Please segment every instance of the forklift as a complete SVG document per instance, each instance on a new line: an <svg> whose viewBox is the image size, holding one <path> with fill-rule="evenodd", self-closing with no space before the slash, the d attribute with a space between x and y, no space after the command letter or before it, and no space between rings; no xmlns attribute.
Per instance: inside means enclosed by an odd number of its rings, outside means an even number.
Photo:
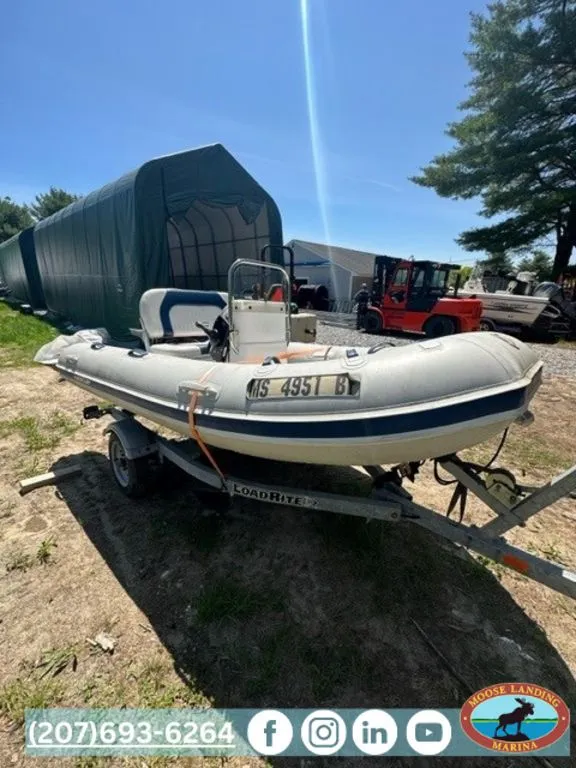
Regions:
<svg viewBox="0 0 576 768"><path fill-rule="evenodd" d="M364 317L363 327L367 333L378 334L386 330L420 333L432 338L463 332L479 330L483 304L479 299L458 297L458 282L452 296L448 297L450 271L460 270L460 265L427 261L405 260L388 256L377 256L375 259L370 304Z"/></svg>

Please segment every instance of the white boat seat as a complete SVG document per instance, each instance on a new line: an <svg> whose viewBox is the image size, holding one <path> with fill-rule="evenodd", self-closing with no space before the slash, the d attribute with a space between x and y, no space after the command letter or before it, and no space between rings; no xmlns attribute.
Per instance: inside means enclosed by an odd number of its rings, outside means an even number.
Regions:
<svg viewBox="0 0 576 768"><path fill-rule="evenodd" d="M198 341L200 342L168 343L156 343L152 344L149 351L152 353L192 359L201 357L208 354L210 350L210 342Z"/></svg>
<svg viewBox="0 0 576 768"><path fill-rule="evenodd" d="M199 354L205 354L208 347L208 337L195 325L198 321L211 328L218 316L227 305L227 294L223 292L157 288L149 290L142 294L139 306L140 322L142 330L141 338L147 351L186 357L195 357ZM203 345L198 353L198 344Z"/></svg>

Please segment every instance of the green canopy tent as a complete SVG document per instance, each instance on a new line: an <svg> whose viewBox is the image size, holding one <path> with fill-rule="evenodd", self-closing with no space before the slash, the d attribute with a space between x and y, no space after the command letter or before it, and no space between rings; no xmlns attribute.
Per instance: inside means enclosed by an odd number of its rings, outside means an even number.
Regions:
<svg viewBox="0 0 576 768"><path fill-rule="evenodd" d="M36 309L45 309L45 299L34 246L33 228L30 227L0 244L0 276L8 289L10 298L22 304L27 304Z"/></svg>
<svg viewBox="0 0 576 768"><path fill-rule="evenodd" d="M273 199L221 144L215 144L150 160L136 170L90 194L39 223L34 229L34 241L48 310L84 327L105 327L115 339L127 338L131 327L138 326L138 306L141 293L152 287L174 287L207 290L227 290L227 271L234 260L240 258L258 259L262 246L271 243L266 259L283 266L281 217Z"/></svg>

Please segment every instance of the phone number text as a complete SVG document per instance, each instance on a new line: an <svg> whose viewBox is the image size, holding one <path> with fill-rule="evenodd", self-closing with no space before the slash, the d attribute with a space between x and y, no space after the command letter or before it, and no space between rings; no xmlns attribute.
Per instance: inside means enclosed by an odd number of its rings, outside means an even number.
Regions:
<svg viewBox="0 0 576 768"><path fill-rule="evenodd" d="M230 721L214 722L172 721L160 726L149 721L130 722L104 721L100 722L79 720L75 721L64 720L57 722L33 720L29 724L27 746L37 748L72 748L85 747L96 748L146 746L157 748L179 746L206 749L234 749L236 736Z"/></svg>

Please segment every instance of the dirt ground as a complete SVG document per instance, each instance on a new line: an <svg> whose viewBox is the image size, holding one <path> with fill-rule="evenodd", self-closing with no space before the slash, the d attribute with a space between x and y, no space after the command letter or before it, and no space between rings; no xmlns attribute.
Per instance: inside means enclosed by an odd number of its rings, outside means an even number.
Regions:
<svg viewBox="0 0 576 768"><path fill-rule="evenodd" d="M106 458L105 420L81 422L82 408L95 400L43 368L0 370L0 710L0 766L151 766L171 765L249 767L266 765L258 759L42 759L25 757L20 722L24 706L169 706L205 704L233 707L460 707L468 693L417 631L414 619L472 690L504 680L530 681L552 688L576 708L576 603L505 568L470 557L459 557L430 534L408 524L380 523L248 503L225 512L195 495L189 481L178 482L143 501L128 501L113 484ZM516 470L524 483L541 483L576 460L574 425L576 386L572 379L547 377L534 403L535 425L514 429L498 463ZM508 536L511 541L576 570L576 501L565 498ZM354 470L295 468L290 478L283 466L245 460L234 472L294 486L368 493L368 479ZM78 463L83 474L20 497L17 482L31 474ZM411 490L418 501L445 511L453 488L437 486L427 466ZM114 653L98 652L88 640L103 630L116 641ZM465 520L480 523L489 516L479 503L469 502ZM487 760L442 758L441 765L488 766ZM436 765L436 759L388 759L386 765ZM307 761L271 758L269 766L301 767ZM376 765L369 760L338 758L330 765ZM470 452L476 458L490 456L494 444ZM515 764L503 757L498 766Z"/></svg>

